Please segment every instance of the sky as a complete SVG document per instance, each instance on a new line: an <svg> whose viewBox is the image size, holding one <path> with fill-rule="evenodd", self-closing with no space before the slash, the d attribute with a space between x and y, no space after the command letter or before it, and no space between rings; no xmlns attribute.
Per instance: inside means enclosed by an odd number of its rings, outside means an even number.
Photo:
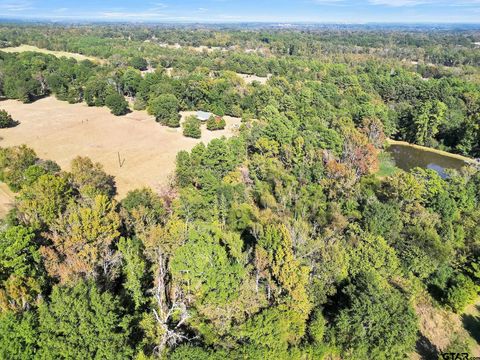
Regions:
<svg viewBox="0 0 480 360"><path fill-rule="evenodd" d="M165 23L166 22L274 22L353 23L358 24L375 22L386 23L480 23L480 0L311 0L165 0L161 1L135 0L0 0L0 18L84 21L121 21Z"/></svg>

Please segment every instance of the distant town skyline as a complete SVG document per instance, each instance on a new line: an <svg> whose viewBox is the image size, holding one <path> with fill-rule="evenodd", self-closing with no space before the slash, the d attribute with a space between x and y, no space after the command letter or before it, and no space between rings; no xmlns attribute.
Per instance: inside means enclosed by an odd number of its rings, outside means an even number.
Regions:
<svg viewBox="0 0 480 360"><path fill-rule="evenodd" d="M171 0L157 1L107 0L100 1L86 0L81 1L65 0L0 0L0 17L16 19L70 20L75 21L85 20L98 21L187 22L302 22L325 23L354 23L358 24L371 22L388 23L480 23L480 0L357 0L353 1L341 0L195 0L175 1Z"/></svg>

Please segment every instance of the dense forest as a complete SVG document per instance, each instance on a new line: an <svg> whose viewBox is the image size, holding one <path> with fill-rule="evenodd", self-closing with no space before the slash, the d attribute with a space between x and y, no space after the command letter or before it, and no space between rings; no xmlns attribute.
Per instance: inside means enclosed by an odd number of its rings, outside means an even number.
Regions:
<svg viewBox="0 0 480 360"><path fill-rule="evenodd" d="M132 109L149 111L162 126L179 127L179 110L205 110L220 116L209 120L211 128L221 128L224 114L243 118L238 136L213 140L177 154L175 180L162 194L141 188L120 199L116 197L115 179L88 158L76 157L67 173L50 159L42 159L28 146L0 148L0 179L18 194L13 208L0 225L0 359L273 359L406 359L426 337L421 310L427 307L450 313L460 313L477 299L480 283L480 171L471 165L442 178L433 170L417 168L409 172L398 170L391 176L377 175L387 137L480 158L480 50L473 45L480 40L480 32L450 32L202 29L119 26L0 26L0 43L3 48L25 44L97 57L99 61L80 61L32 52L10 53L0 51L0 97L31 103L50 94L70 103L86 102L90 106L107 106L119 117ZM437 352L470 352L465 334L452 327L448 341ZM193 118L183 129L188 136L197 137L198 125ZM266 83L243 81L241 73L268 77ZM14 126L14 120L4 113L5 123Z"/></svg>

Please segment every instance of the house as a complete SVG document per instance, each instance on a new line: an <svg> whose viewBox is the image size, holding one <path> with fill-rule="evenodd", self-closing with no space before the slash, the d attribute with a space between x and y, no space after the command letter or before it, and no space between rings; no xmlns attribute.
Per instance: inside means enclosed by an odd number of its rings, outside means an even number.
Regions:
<svg viewBox="0 0 480 360"><path fill-rule="evenodd" d="M207 121L212 115L212 113L208 112L201 111L197 111L196 118L197 116L197 119L203 122Z"/></svg>

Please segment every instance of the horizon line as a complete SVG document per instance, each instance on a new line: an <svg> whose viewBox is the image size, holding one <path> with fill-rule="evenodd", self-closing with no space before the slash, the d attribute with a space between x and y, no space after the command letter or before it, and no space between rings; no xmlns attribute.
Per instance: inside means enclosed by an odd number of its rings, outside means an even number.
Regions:
<svg viewBox="0 0 480 360"><path fill-rule="evenodd" d="M470 22L466 21L460 22L452 22L420 21L413 22L403 21L393 22L395 21L375 21L367 22L333 21L287 21L283 20L275 21L245 20L216 20L208 21L164 19L160 21L152 20L118 19L106 19L96 18L90 19L86 17L78 18L74 19L70 18L24 17L18 17L4 16L0 15L0 24L5 21L16 22L58 23L98 23L121 24L129 23L130 24L150 24L154 25L171 24L187 24L210 25L243 24L285 25L357 25L361 26L376 25L404 25L408 26L415 25L476 25L480 26L480 21L476 22Z"/></svg>

